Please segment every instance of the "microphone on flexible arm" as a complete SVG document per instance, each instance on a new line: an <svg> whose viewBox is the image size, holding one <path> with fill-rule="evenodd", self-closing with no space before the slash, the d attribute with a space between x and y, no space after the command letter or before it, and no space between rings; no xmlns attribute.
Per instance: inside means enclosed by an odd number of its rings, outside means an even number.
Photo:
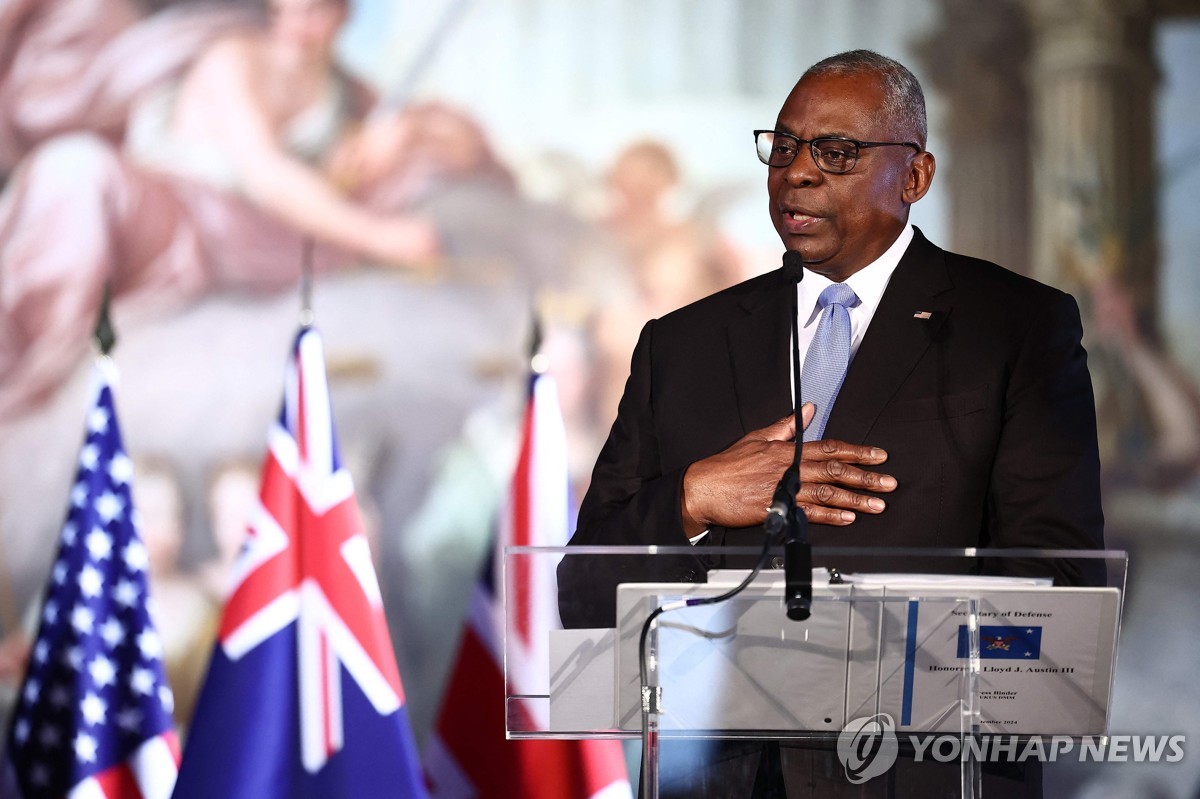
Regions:
<svg viewBox="0 0 1200 799"><path fill-rule="evenodd" d="M802 381L799 359L797 285L803 278L803 261L801 252L790 250L784 253L782 267L785 277L792 283L791 300L791 347L795 419L796 425L794 460L779 481L765 523L766 532L773 537L783 532L785 583L785 604L788 617L793 620L804 621L811 615L812 597L812 559L808 531L808 520L802 509L797 506L796 499L801 483L799 476L803 441L801 428Z"/></svg>
<svg viewBox="0 0 1200 799"><path fill-rule="evenodd" d="M795 499L799 486L799 449L792 464L787 468L777 484L764 525L768 535L776 536L782 533L795 506ZM782 260L782 269L784 276L792 285L792 294L790 304L792 312L792 370L794 378L798 372L798 360L797 327L796 286L804 277L802 255L797 251L789 250L784 253ZM796 390L794 396L794 408L798 426L800 417L799 412L800 395L798 378L793 380L793 386ZM797 442L801 437L798 428L796 438Z"/></svg>

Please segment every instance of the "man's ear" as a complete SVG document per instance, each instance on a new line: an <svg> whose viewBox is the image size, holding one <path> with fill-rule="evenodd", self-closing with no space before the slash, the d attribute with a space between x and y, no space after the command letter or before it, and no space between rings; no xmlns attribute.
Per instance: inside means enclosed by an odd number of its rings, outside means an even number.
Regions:
<svg viewBox="0 0 1200 799"><path fill-rule="evenodd" d="M910 205L921 199L928 191L932 182L936 167L935 159L932 153L924 151L914 156L910 164L905 187L902 196L904 202Z"/></svg>

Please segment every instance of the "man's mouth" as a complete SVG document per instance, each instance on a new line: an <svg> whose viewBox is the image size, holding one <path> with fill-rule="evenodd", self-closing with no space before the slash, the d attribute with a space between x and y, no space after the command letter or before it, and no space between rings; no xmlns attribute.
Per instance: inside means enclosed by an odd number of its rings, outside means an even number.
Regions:
<svg viewBox="0 0 1200 799"><path fill-rule="evenodd" d="M788 232L793 233L799 233L804 231L824 218L801 211L784 210L782 216L783 223Z"/></svg>

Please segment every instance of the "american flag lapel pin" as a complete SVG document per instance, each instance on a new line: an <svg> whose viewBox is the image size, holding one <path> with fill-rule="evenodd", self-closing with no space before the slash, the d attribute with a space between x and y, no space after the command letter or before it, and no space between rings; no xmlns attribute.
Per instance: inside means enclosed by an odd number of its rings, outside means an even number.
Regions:
<svg viewBox="0 0 1200 799"><path fill-rule="evenodd" d="M913 318L927 320L932 317L932 312L928 311L919 311L913 315Z"/></svg>

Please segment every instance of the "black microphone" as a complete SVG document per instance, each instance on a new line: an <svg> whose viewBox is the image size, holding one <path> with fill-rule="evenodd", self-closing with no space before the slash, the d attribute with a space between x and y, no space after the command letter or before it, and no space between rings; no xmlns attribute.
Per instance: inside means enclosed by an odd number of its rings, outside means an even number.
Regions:
<svg viewBox="0 0 1200 799"><path fill-rule="evenodd" d="M781 534L795 506L795 496L799 486L799 476L798 472L800 452L797 448L792 466L785 470L776 487L764 525L767 534L773 537ZM803 262L801 253L793 250L786 250L782 258L782 270L786 279L797 284L803 279ZM793 370L798 366L798 350L793 346ZM791 304L795 318L795 290ZM801 438L798 430L797 441Z"/></svg>
<svg viewBox="0 0 1200 799"><path fill-rule="evenodd" d="M811 574L812 558L808 532L808 521L802 509L796 507L795 499L800 486L799 474L803 441L803 435L800 428L802 395L801 374L799 358L797 292L793 287L791 299L792 363L795 416L796 420L795 451L793 463L781 479L767 517L766 530L773 535L784 530L785 605L788 618L802 622L811 616L812 594ZM783 256L782 267L785 277L797 284L804 278L803 257L799 251L787 250Z"/></svg>
<svg viewBox="0 0 1200 799"><path fill-rule="evenodd" d="M812 556L806 529L804 535L787 535L784 544L785 593L786 615L794 621L804 621L810 617L812 604ZM794 511L796 517L795 524L806 526L807 521L802 510L797 507Z"/></svg>
<svg viewBox="0 0 1200 799"><path fill-rule="evenodd" d="M782 260L782 269L785 276L789 279L797 283L803 279L803 256L799 251L789 250L784 253Z"/></svg>

